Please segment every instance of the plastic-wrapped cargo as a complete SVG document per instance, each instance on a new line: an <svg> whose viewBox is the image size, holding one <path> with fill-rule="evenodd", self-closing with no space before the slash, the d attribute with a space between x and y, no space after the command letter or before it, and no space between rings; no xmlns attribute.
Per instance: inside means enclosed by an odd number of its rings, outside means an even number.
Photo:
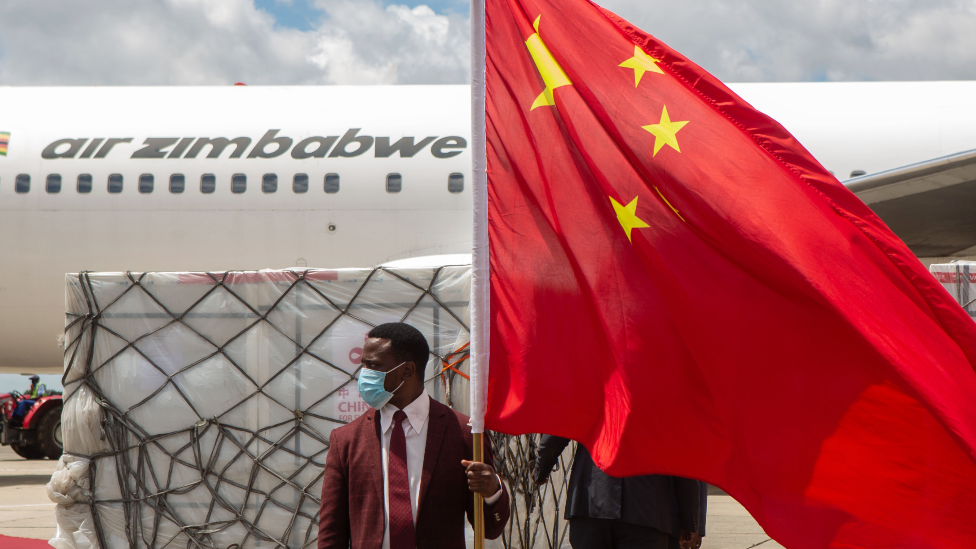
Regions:
<svg viewBox="0 0 976 549"><path fill-rule="evenodd" d="M431 345L426 384L431 396L465 413L468 408L467 359L470 265L440 267L195 273L80 273L66 276L64 455L47 489L57 508L58 534L51 544L59 549L197 547L223 548L314 547L323 473L330 431L356 418L368 409L358 394L356 381L365 335L373 325L400 320L419 328ZM565 526L556 515L559 497L564 497L570 453L550 486L539 489L526 477L536 438L495 435L498 468L513 491L513 524L500 544L509 547L558 547L565 543Z"/></svg>
<svg viewBox="0 0 976 549"><path fill-rule="evenodd" d="M930 272L936 279L956 300L972 318L976 319L976 262L968 261L956 261L946 264L930 264Z"/></svg>

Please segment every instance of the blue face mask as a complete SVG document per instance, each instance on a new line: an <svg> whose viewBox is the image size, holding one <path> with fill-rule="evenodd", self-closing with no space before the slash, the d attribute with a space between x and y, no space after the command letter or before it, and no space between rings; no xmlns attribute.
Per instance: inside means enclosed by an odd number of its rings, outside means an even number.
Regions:
<svg viewBox="0 0 976 549"><path fill-rule="evenodd" d="M358 384L358 388L361 396L366 403L373 408L378 410L388 403L394 397L394 392L402 386L403 382L392 392L385 391L385 379L387 374L397 369L405 363L405 362L386 372L382 372L370 369L364 367L360 369Z"/></svg>

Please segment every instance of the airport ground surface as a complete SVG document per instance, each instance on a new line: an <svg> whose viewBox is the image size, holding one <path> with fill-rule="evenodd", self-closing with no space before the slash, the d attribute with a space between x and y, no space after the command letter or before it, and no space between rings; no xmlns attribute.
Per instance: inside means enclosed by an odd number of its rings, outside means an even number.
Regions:
<svg viewBox="0 0 976 549"><path fill-rule="evenodd" d="M56 461L48 460L31 461L20 458L8 447L0 447L0 535L50 540L55 534L54 506L47 497L45 486L56 467ZM708 535L701 546L706 549L746 549L757 547L764 549L777 549L781 546L769 538L741 505L728 496L714 490L709 494L707 527Z"/></svg>
<svg viewBox="0 0 976 549"><path fill-rule="evenodd" d="M49 499L46 492L46 485L55 469L57 462L53 460L26 460L18 456L7 446L0 446L0 535L40 539L51 539L55 533L54 505Z"/></svg>

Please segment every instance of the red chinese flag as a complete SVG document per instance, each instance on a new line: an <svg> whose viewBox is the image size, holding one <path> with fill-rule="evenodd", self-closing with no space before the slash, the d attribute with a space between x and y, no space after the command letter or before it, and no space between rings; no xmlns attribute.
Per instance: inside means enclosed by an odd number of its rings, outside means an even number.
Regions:
<svg viewBox="0 0 976 549"><path fill-rule="evenodd" d="M486 120L491 287L491 336L486 427L508 433L545 432L581 440L601 468L616 476L665 473L701 479L722 487L745 506L772 537L791 548L854 547L973 548L976 539L976 326L903 244L859 199L843 187L781 126L746 103L708 73L648 34L585 0L488 0L486 7Z"/></svg>

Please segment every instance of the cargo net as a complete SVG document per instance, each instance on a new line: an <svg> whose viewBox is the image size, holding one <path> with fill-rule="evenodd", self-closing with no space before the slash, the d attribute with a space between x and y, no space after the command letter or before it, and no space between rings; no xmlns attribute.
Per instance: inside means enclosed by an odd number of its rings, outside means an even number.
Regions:
<svg viewBox="0 0 976 549"><path fill-rule="evenodd" d="M467 412L469 266L446 266L437 268L312 270L204 273L85 273L67 276L63 432L65 452L48 488L57 506L58 535L51 543L59 549L120 548L303 548L315 546L322 477L330 432L367 411L355 381L366 333L373 325L400 320L421 329L432 347L425 385L431 396L463 412ZM537 436L492 435L498 468L512 495L512 518L503 538L489 547L562 547L566 542L566 526L560 518L572 453L568 450L549 484L538 488L530 478Z"/></svg>

